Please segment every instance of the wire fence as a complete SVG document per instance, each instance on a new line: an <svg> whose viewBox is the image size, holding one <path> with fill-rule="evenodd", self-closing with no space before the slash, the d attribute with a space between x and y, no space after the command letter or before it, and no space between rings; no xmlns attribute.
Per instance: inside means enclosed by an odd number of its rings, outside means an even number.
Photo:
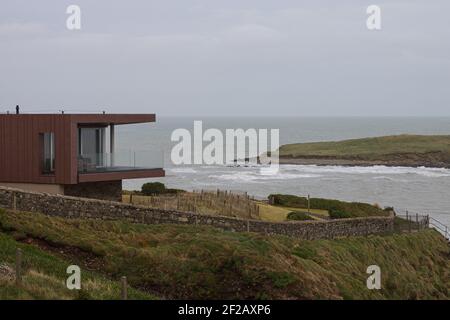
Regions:
<svg viewBox="0 0 450 320"><path fill-rule="evenodd" d="M249 196L246 192L235 192L218 190L214 191L202 190L195 190L192 192L180 192L175 194L165 195L146 196L133 194L123 195L123 202L128 203L142 205L155 208L167 210L186 211L200 214L217 215L250 219L260 219L260 209L258 204L253 197Z"/></svg>
<svg viewBox="0 0 450 320"><path fill-rule="evenodd" d="M434 218L429 215L420 214L416 212L412 212L407 210L406 209L405 214L396 214L395 218L394 227L395 231L400 232L411 232L421 230L427 228L433 228L444 236L448 240L450 240L450 231L449 227L440 221Z"/></svg>

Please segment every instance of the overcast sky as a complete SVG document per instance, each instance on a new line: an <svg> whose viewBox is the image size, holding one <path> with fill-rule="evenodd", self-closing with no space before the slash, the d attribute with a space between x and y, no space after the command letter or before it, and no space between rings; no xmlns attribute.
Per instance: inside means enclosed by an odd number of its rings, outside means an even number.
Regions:
<svg viewBox="0 0 450 320"><path fill-rule="evenodd" d="M74 111L155 112L159 115L302 116L404 116L450 116L450 0L421 1L405 0L304 1L262 0L161 0L157 1L63 0L0 0L0 112L19 104L27 112L65 109ZM366 9L369 4L378 4L382 11L382 31L369 31L366 27ZM66 28L66 9L71 3L81 6L81 30L71 31Z"/></svg>

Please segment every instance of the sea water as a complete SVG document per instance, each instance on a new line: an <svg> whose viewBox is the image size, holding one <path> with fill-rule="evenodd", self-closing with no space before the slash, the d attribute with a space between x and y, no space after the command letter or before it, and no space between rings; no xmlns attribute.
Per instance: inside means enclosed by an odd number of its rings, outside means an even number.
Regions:
<svg viewBox="0 0 450 320"><path fill-rule="evenodd" d="M148 181L162 181L169 187L190 190L206 189L211 190L220 189L224 190L245 191L254 196L263 198L272 193L283 193L344 200L366 202L383 206L392 206L402 215L406 211L428 214L450 226L450 169L430 168L387 167L383 166L360 167L298 165L281 165L277 175L261 175L257 166L244 167L195 165L174 166L170 160L170 150L177 143L170 140L172 131L178 128L193 129L193 120L202 120L204 129L215 128L222 130L239 128L272 129L280 129L280 144L348 139L398 134L435 134L450 135L450 118L364 118L360 117L324 118L275 117L271 118L256 117L252 118L225 117L219 118L203 117L179 118L170 118L160 117L155 124L147 124L120 126L116 130L116 150L153 150L164 154L164 165L167 177L155 179L141 179L124 181L124 189L139 189L142 184Z"/></svg>

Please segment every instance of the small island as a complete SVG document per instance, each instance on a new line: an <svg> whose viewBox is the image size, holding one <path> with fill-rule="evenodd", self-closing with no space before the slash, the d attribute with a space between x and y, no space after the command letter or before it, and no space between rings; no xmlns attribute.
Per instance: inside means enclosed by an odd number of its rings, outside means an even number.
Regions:
<svg viewBox="0 0 450 320"><path fill-rule="evenodd" d="M337 141L305 143L287 144L280 147L280 164L319 165L365 166L383 165L388 166L425 167L446 168L450 168L450 135L410 135L405 134L399 135Z"/></svg>

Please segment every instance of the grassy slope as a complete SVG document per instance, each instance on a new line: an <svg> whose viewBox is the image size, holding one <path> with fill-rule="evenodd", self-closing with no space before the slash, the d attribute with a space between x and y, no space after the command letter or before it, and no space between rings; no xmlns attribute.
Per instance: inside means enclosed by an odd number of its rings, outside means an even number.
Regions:
<svg viewBox="0 0 450 320"><path fill-rule="evenodd" d="M371 299L398 298L450 298L450 270L448 245L438 234L431 230L405 235L361 237L337 240L303 241L281 236L266 236L257 234L223 232L209 227L173 225L148 225L130 224L118 221L111 222L87 220L68 220L35 214L24 213L0 212L0 228L6 232L17 232L45 239L54 243L74 246L95 254L102 260L101 271L113 277L127 275L132 285L167 298L295 298L302 299L325 298ZM366 285L366 267L372 264L380 265L382 272L382 290L367 290ZM1 258L11 261L13 254L12 248L8 253L2 253ZM57 271L58 277L65 270Z"/></svg>
<svg viewBox="0 0 450 320"><path fill-rule="evenodd" d="M0 269L5 270L5 265L10 271L14 270L15 253L17 248L23 249L24 265L23 284L21 288L15 287L14 274L5 273L0 272L0 300L9 299L114 299L120 298L120 287L118 281L112 281L97 273L88 271L82 269L82 291L70 290L66 288L65 281L69 275L65 273L68 266L74 264L74 261L69 261L61 257L44 251L34 246L17 242L12 236L0 232ZM133 289L129 289L129 299L149 299L154 297L148 294Z"/></svg>
<svg viewBox="0 0 450 320"><path fill-rule="evenodd" d="M372 138L356 139L333 142L304 143L283 145L280 149L280 156L305 157L335 157L339 158L354 157L358 157L369 160L378 160L381 156L395 154L415 153L420 154L431 152L442 152L446 154L450 154L450 136L401 135L389 136Z"/></svg>

